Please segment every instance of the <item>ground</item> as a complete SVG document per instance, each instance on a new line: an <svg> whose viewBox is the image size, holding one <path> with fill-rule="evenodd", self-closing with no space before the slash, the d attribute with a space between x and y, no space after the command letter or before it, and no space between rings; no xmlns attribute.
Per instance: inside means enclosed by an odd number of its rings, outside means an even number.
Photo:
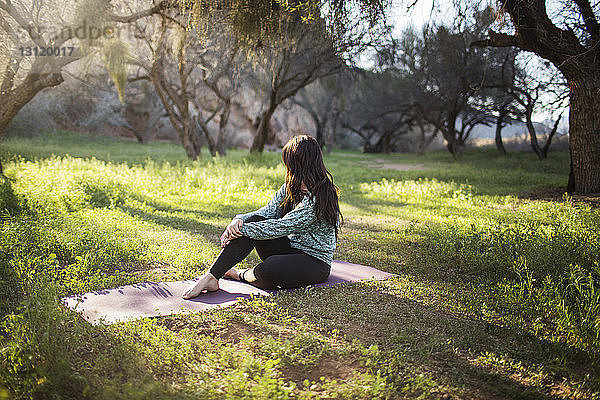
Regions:
<svg viewBox="0 0 600 400"><path fill-rule="evenodd" d="M92 326L58 304L58 297L140 281L187 279L204 271L219 251L219 236L232 215L261 207L281 184L285 172L278 153L250 157L243 151L230 151L227 157L189 162L180 146L164 143L141 145L133 142L58 131L38 138L6 140L0 152L8 179L0 184L2 301L0 393L17 398L178 398L349 398L518 399L599 398L599 341L600 211L595 198L580 198L563 193L568 171L568 153L554 151L543 163L527 152L501 157L492 150L471 150L458 161L442 151L425 155L369 155L335 150L324 160L341 190L340 201L345 220L334 258L369 265L398 275L394 279L285 293L243 301L230 308L203 313L146 319L107 326ZM244 265L251 265L259 259L253 253Z"/></svg>

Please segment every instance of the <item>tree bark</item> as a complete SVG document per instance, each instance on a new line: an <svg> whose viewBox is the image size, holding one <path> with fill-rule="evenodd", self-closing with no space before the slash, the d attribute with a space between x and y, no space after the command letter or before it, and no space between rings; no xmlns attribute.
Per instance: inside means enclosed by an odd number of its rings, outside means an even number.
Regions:
<svg viewBox="0 0 600 400"><path fill-rule="evenodd" d="M446 146L448 150L453 156L454 158L461 157L464 146L464 142L460 139L456 137L456 129L445 129L442 133L447 142Z"/></svg>
<svg viewBox="0 0 600 400"><path fill-rule="evenodd" d="M331 127L326 138L326 145L325 149L326 153L330 153L335 143L337 135L337 130L340 113L338 105L338 98L337 96L333 98L332 109L332 114L330 126Z"/></svg>
<svg viewBox="0 0 600 400"><path fill-rule="evenodd" d="M262 153L269 133L270 121L275 109L272 105L262 113L255 137L252 144L250 151L252 153Z"/></svg>
<svg viewBox="0 0 600 400"><path fill-rule="evenodd" d="M574 190L579 193L595 194L600 193L600 105L599 101L600 93L600 74L592 77L583 76L579 79L568 79L570 90L569 136L574 184Z"/></svg>
<svg viewBox="0 0 600 400"><path fill-rule="evenodd" d="M209 151L213 157L216 156L217 151L217 147L214 141L211 137L210 134L210 130L209 130L207 125L203 118L202 114L199 113L194 119L196 123L200 126L200 128L204 134L205 138L206 138L209 149Z"/></svg>
<svg viewBox="0 0 600 400"><path fill-rule="evenodd" d="M573 167L573 158L571 148L571 144L569 141L569 152L570 158L569 156L570 164L570 168L567 186L567 193L571 194L575 192L575 181Z"/></svg>
<svg viewBox="0 0 600 400"><path fill-rule="evenodd" d="M150 76L151 80L154 85L166 111L173 128L177 131L180 142L184 148L188 157L193 160L197 159L201 152L201 145L197 128L196 123L191 116L189 112L189 104L187 99L183 99L174 95L169 97L168 93L170 89L164 78L161 74L160 69L153 67L153 71ZM172 105L169 99L173 100L174 105Z"/></svg>
<svg viewBox="0 0 600 400"><path fill-rule="evenodd" d="M503 155L507 155L507 152L503 144L502 137L501 133L502 133L503 124L506 117L506 113L500 112L497 118L496 124L495 137L495 143L498 151Z"/></svg>
<svg viewBox="0 0 600 400"><path fill-rule="evenodd" d="M220 116L218 136L216 146L216 151L222 156L226 156L225 140L226 128L230 114L231 108L231 101L225 101L224 109Z"/></svg>
<svg viewBox="0 0 600 400"><path fill-rule="evenodd" d="M533 150L540 160L544 159L544 156L541 148L540 148L534 126L532 120L533 106L528 103L526 113L526 124L530 138L530 143Z"/></svg>
<svg viewBox="0 0 600 400"><path fill-rule="evenodd" d="M188 115L184 117L183 124L183 128L180 136L182 144L185 150L188 157L193 160L197 159L201 152L201 143L200 143L198 131L194 122Z"/></svg>
<svg viewBox="0 0 600 400"><path fill-rule="evenodd" d="M464 145L463 141L457 134L456 125L457 115L454 111L444 118L441 126L436 124L436 126L441 128L442 135L447 142L446 146L448 150L454 158L461 156Z"/></svg>
<svg viewBox="0 0 600 400"><path fill-rule="evenodd" d="M562 113L555 122L555 123L542 149L542 152L544 156L544 158L547 158L547 155L553 139L557 131L562 115Z"/></svg>
<svg viewBox="0 0 600 400"><path fill-rule="evenodd" d="M131 126L130 124L126 123L125 123L121 125L120 126L130 131L135 137L139 144L145 144L144 134Z"/></svg>

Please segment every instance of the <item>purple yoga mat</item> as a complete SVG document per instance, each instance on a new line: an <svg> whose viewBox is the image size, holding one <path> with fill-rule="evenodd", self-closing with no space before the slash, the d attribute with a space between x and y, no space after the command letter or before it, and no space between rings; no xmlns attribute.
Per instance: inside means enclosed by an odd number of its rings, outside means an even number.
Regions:
<svg viewBox="0 0 600 400"><path fill-rule="evenodd" d="M182 299L181 294L196 280L192 280L169 282L145 282L65 297L61 299L64 305L80 313L88 321L94 324L105 323L107 324L144 317L152 317L183 313L204 311L217 307L228 307L242 298L249 298L253 296L268 296L277 291L266 291L242 282L222 279L219 282L220 290L202 294L195 298L187 300ZM329 286L346 282L356 282L362 280L385 280L395 275L367 266L334 260L329 278L324 282L313 286Z"/></svg>

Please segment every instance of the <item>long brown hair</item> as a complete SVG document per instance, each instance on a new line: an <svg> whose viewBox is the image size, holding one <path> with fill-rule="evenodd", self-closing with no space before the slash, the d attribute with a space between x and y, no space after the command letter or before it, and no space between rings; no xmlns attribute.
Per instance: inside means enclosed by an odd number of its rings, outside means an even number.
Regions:
<svg viewBox="0 0 600 400"><path fill-rule="evenodd" d="M338 223L343 224L343 217L340 211L338 199L339 189L333 182L333 177L324 165L322 152L318 143L313 137L306 135L299 135L290 139L283 148L282 153L283 162L287 169L286 178L286 195L282 203L283 215L292 210L302 199L304 195L301 190L301 185L303 181L309 192L315 196L315 210L318 221L324 220L334 226L336 237L338 233Z"/></svg>

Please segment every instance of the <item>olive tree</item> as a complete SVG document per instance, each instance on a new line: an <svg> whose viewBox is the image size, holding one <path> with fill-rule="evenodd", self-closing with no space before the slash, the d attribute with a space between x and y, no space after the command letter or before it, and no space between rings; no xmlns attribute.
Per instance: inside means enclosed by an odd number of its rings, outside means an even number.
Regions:
<svg viewBox="0 0 600 400"><path fill-rule="evenodd" d="M67 66L77 61L101 56L117 85L124 86L124 64L125 48L117 36L124 24L156 14L174 6L172 2L165 0L151 5L141 6L134 11L126 13L122 11L123 3L94 0L84 0L72 3L68 2L23 0L0 0L0 139L11 121L23 107L33 99L43 89L60 85L64 80L64 71Z"/></svg>
<svg viewBox="0 0 600 400"><path fill-rule="evenodd" d="M472 45L482 47L513 47L532 53L551 62L563 75L569 88L570 97L569 120L569 140L571 160L571 169L567 190L583 193L600 193L600 104L597 97L600 92L600 3L587 0L561 0L554 12L549 11L546 0L501 0L496 2L499 16L507 16L506 20L489 30L486 37L473 41Z"/></svg>

